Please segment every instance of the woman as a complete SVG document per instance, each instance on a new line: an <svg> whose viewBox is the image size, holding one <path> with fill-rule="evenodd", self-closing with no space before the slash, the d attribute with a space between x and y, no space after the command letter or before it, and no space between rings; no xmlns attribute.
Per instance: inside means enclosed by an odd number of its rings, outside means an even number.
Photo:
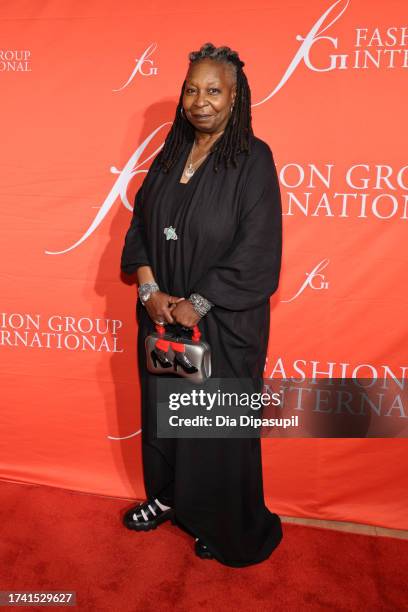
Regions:
<svg viewBox="0 0 408 612"><path fill-rule="evenodd" d="M125 238L121 262L121 269L128 274L138 271L139 299L137 305L138 335L138 358L142 396L142 454L147 501L127 511L123 522L129 529L148 530L170 518L195 537L195 553L202 558L214 558L227 566L242 567L267 559L282 537L280 518L265 507L263 493L260 438L181 438L177 439L157 438L155 434L156 376L146 370L144 340L158 322L191 328L197 323L204 339L211 347L212 377L262 379L269 335L270 297L278 287L281 263L282 219L279 183L271 150L267 144L254 136L251 123L251 95L242 62L235 51L208 43L189 55L190 63L182 89L174 121L163 148L154 160L136 196L132 220Z"/></svg>

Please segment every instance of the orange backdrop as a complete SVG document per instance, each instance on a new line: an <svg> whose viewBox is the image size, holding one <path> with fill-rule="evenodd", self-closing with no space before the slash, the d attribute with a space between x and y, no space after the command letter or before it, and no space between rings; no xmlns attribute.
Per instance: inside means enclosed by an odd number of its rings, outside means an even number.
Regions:
<svg viewBox="0 0 408 612"><path fill-rule="evenodd" d="M408 35L405 0L343 0L206 2L204 8L189 1L142 3L108 0L2 3L0 63L2 158L0 246L2 306L0 316L1 400L0 477L128 498L144 497L140 450L140 417L136 359L135 286L120 278L120 256L135 194L155 152L161 147L173 116L186 69L188 52L208 41L239 50L252 89L254 132L271 145L281 182L284 219L284 247L281 282L272 302L271 334L265 376L312 376L318 371L332 375L394 377L401 381L406 377L407 239L408 197L406 82L408 62ZM263 439L265 496L271 509L283 514L345 520L408 529L406 439Z"/></svg>

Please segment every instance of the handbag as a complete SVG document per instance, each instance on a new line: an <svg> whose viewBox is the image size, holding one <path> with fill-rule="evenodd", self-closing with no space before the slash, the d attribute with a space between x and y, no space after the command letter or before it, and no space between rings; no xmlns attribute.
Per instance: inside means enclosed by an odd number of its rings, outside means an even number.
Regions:
<svg viewBox="0 0 408 612"><path fill-rule="evenodd" d="M200 339L201 333L197 324L191 329L182 327L177 323L172 331L166 331L165 325L155 324L156 331L147 335L145 339L146 361L147 369L150 373L159 374L175 374L185 378L194 383L204 383L211 375L211 349L208 343Z"/></svg>

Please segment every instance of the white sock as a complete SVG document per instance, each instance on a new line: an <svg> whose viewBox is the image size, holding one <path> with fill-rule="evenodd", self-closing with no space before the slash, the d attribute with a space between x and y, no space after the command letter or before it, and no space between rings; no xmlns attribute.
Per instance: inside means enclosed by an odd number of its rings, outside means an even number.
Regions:
<svg viewBox="0 0 408 612"><path fill-rule="evenodd" d="M172 507L162 504L156 497L154 501L155 501L160 509L164 511L171 508ZM141 513L145 521L149 520L144 510L142 508ZM134 513L133 516L133 520L137 521L138 519L136 513ZM154 511L151 506L149 506L153 514L154 514Z"/></svg>

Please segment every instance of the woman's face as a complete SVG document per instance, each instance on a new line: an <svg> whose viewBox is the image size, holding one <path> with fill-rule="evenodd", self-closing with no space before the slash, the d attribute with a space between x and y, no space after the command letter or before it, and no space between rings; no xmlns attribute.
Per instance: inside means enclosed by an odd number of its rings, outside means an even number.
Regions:
<svg viewBox="0 0 408 612"><path fill-rule="evenodd" d="M230 109L235 99L236 89L233 71L227 64L209 59L203 59L192 64L188 71L182 100L185 116L197 131L209 133L216 133L224 130L231 115Z"/></svg>

